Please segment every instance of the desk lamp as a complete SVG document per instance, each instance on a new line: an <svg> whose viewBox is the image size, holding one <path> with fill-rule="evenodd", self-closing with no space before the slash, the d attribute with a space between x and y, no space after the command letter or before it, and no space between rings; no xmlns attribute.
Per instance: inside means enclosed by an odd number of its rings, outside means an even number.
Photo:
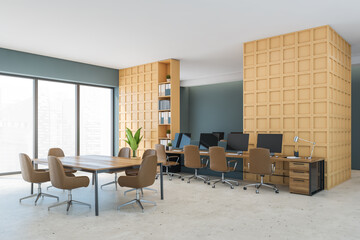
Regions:
<svg viewBox="0 0 360 240"><path fill-rule="evenodd" d="M311 159L312 159L312 156L314 149L316 143L314 142L309 141L298 137L299 136L295 136L294 139L294 141L295 143L299 141L300 140L310 143L313 145L311 153L309 157L306 158Z"/></svg>

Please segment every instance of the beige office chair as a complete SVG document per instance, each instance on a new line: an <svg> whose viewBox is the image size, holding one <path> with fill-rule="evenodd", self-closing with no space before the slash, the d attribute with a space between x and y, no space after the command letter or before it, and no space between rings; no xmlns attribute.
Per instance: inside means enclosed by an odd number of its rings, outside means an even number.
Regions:
<svg viewBox="0 0 360 240"><path fill-rule="evenodd" d="M131 156L131 149L127 147L122 147L124 148L121 148L118 154L118 157L126 158L130 158ZM115 177L114 181L109 182L105 184L101 185L101 188L103 188L103 187L111 184L115 184L115 188L117 191L117 184L118 186L117 179L118 181L117 173L119 172L109 172L110 174L114 174L115 176L113 177Z"/></svg>
<svg viewBox="0 0 360 240"><path fill-rule="evenodd" d="M62 149L60 148L50 148L48 152L48 156L61 157L65 157L65 155ZM72 175L78 171L74 170L68 168L64 168L65 172L68 176L74 176ZM47 190L52 187L54 186L51 185L47 187Z"/></svg>
<svg viewBox="0 0 360 240"><path fill-rule="evenodd" d="M225 151L223 147L214 146L209 148L210 162L210 169L214 171L221 172L222 176L221 179L215 180L213 180L213 184L212 187L215 188L215 184L219 182L225 183L229 185L230 185L231 189L235 188L234 187L232 183L235 183L236 186L238 186L240 182L232 180L226 179L225 178L225 173L235 171L237 164L237 160L231 160L227 161ZM235 163L233 167L230 166L231 163ZM211 181L207 182L210 186L211 182Z"/></svg>
<svg viewBox="0 0 360 240"><path fill-rule="evenodd" d="M25 199L29 198L36 197L35 204L36 205L40 197L49 197L56 198L58 202L59 201L59 197L51 195L50 194L42 193L41 187L41 183L47 182L51 180L50 179L49 172L44 170L34 170L31 160L27 154L21 153L19 156L20 163L22 176L25 181L32 183L37 183L38 185L38 193L19 199L19 203L20 202Z"/></svg>
<svg viewBox="0 0 360 240"><path fill-rule="evenodd" d="M150 186L155 182L155 178L157 166L157 158L155 155L151 155L144 158L140 167L139 170L138 174L135 176L120 176L118 180L119 185L122 187L126 187L135 188L136 190L136 198L126 203L119 206L118 205L118 209L124 206L131 204L136 203L141 207L142 211L144 211L144 207L143 207L142 203L150 203L156 205L156 203L152 201L145 200L140 198L140 193L141 189Z"/></svg>
<svg viewBox="0 0 360 240"><path fill-rule="evenodd" d="M149 149L145 150L142 156L143 161L146 157L151 156L156 156L156 150L152 149ZM138 172L139 172L139 168L134 168L136 169L127 169L125 172L127 177L128 176L137 176ZM157 190L152 188L148 188L146 187L142 189L141 188L141 192L143 196L143 189L152 191L157 192ZM131 189L124 191L124 196L129 192L135 191L136 189L134 188L132 189Z"/></svg>
<svg viewBox="0 0 360 240"><path fill-rule="evenodd" d="M270 157L270 153L269 149L259 148L254 148L249 150L249 154L248 171L249 173L258 174L261 176L261 182L259 183L253 184L249 184L243 187L244 190L247 190L247 187L251 186L255 186L257 195L259 192L259 188L262 186L266 187L271 188L276 192L274 193L279 193L279 191L274 184L265 184L263 179L265 175L272 175L275 171L275 166L272 162Z"/></svg>
<svg viewBox="0 0 360 240"><path fill-rule="evenodd" d="M68 200L60 203L55 204L47 208L50 210L50 208L55 207L66 204L67 206L67 211L68 213L70 207L74 204L78 204L85 205L91 208L91 205L86 203L80 202L72 199L72 189L74 189L82 187L87 187L89 184L89 178L85 176L81 176L77 177L73 176L68 176L65 174L63 166L61 162L57 157L49 156L48 159L49 168L50 172L50 179L53 186L60 189L68 190Z"/></svg>
<svg viewBox="0 0 360 240"><path fill-rule="evenodd" d="M195 169L195 174L188 177L187 176L188 180L187 183L189 183L192 178L196 179L200 179L204 181L205 184L210 179L205 176L201 175L198 175L198 170L204 168L208 167L208 159L200 158L200 155L198 146L192 145L187 145L185 146L184 147L184 163L185 167ZM184 181L184 178L181 179Z"/></svg>
<svg viewBox="0 0 360 240"><path fill-rule="evenodd" d="M168 156L166 155L165 146L161 144L156 144L155 146L156 154L158 158L158 161L162 162L162 163L165 168L165 173L169 178L170 182L171 181L173 176L178 176L178 178L181 178L181 175L177 173L175 173L169 172L169 167L175 166L179 165L179 156ZM177 159L174 161L170 161L170 159Z"/></svg>
<svg viewBox="0 0 360 240"><path fill-rule="evenodd" d="M152 149L149 149L145 150L142 156L142 159L146 158L148 156L155 155L156 157L156 150ZM127 176L135 176L137 175L139 170L138 168L133 168L135 169L127 169L125 172Z"/></svg>

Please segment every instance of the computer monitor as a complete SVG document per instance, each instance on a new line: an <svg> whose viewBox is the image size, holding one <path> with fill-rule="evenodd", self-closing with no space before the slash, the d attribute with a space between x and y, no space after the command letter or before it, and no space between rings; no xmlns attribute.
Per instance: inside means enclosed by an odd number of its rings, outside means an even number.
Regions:
<svg viewBox="0 0 360 240"><path fill-rule="evenodd" d="M191 134L189 133L176 133L175 136L173 148L181 149L186 145L190 145L191 139Z"/></svg>
<svg viewBox="0 0 360 240"><path fill-rule="evenodd" d="M239 154L243 152L248 150L249 136L249 134L228 134L227 141L226 151L237 151Z"/></svg>
<svg viewBox="0 0 360 240"><path fill-rule="evenodd" d="M181 136L180 142L178 148L183 149L184 147L184 146L192 144L191 143L191 134L189 133L182 133Z"/></svg>
<svg viewBox="0 0 360 240"><path fill-rule="evenodd" d="M217 146L218 144L218 137L215 135L211 133L202 133L200 134L199 149L203 150L207 150L212 146Z"/></svg>
<svg viewBox="0 0 360 240"><path fill-rule="evenodd" d="M281 134L258 134L257 141L257 147L260 148L266 148L270 150L271 155L274 155L274 153L281 153L282 151L282 141L283 135Z"/></svg>
<svg viewBox="0 0 360 240"><path fill-rule="evenodd" d="M218 141L225 139L224 138L224 132L212 132L212 134L216 135L218 137Z"/></svg>
<svg viewBox="0 0 360 240"><path fill-rule="evenodd" d="M232 132L229 134L243 134L243 132Z"/></svg>

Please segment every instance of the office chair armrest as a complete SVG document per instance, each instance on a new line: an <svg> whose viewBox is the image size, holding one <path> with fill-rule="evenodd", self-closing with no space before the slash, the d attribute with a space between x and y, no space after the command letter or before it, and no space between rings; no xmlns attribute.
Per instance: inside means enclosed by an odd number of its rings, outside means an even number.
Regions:
<svg viewBox="0 0 360 240"><path fill-rule="evenodd" d="M209 162L209 159L207 158L201 158L202 165L203 163L204 165L204 160L206 160L206 162L205 166L207 167Z"/></svg>
<svg viewBox="0 0 360 240"><path fill-rule="evenodd" d="M238 163L238 161L236 160L229 160L228 163L228 167L230 167L230 163L236 163L234 164L234 168L235 170Z"/></svg>
<svg viewBox="0 0 360 240"><path fill-rule="evenodd" d="M180 156L167 156L167 161L169 161L171 157L172 158L177 158L176 162L177 164L180 158L178 157Z"/></svg>

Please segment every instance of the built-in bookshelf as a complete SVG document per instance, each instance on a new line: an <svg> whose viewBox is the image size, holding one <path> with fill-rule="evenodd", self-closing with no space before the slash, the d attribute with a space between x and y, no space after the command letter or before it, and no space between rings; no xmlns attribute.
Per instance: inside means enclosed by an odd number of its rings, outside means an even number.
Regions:
<svg viewBox="0 0 360 240"><path fill-rule="evenodd" d="M168 59L170 60L160 61L159 64L159 70L158 93L158 113L159 117L158 124L158 136L160 144L167 145L174 137L176 132L180 132L180 64L178 60ZM170 129L170 135L167 133ZM170 76L170 79L167 77Z"/></svg>

